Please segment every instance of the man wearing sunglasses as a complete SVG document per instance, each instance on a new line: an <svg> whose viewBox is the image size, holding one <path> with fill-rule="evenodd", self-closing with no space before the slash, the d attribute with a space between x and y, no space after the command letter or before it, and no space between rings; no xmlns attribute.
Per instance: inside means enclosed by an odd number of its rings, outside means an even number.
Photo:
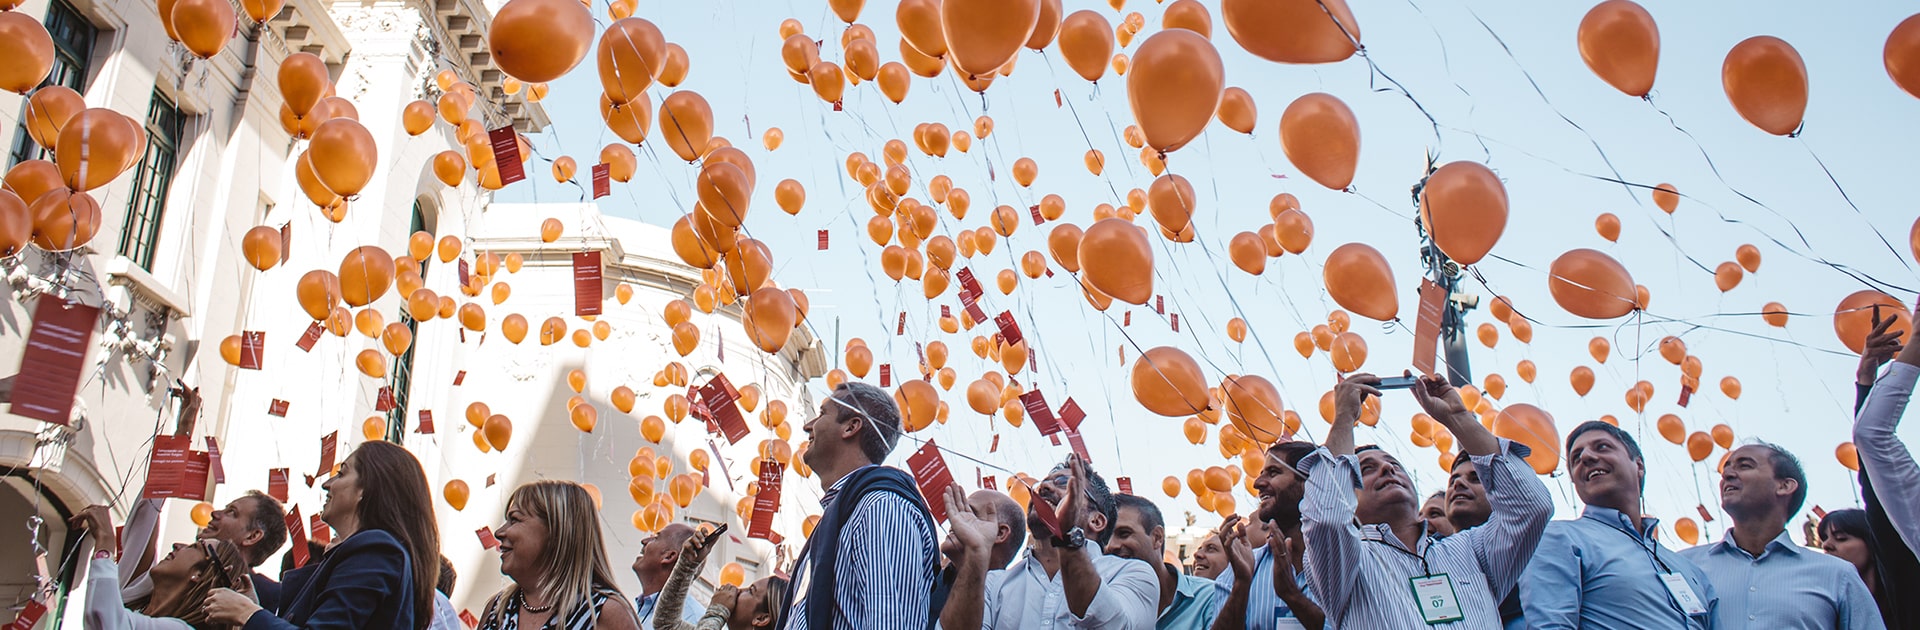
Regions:
<svg viewBox="0 0 1920 630"><path fill-rule="evenodd" d="M1004 570L987 571L991 543L998 524L973 512L956 485L946 491L952 532L941 548L952 560L957 574L940 622L946 630L974 628L1007 630L1052 625L1067 627L1152 630L1159 612L1160 584L1150 564L1104 554L1101 547L1109 541L1117 515L1115 501L1104 479L1094 472L1077 456L1071 456L1035 486L1027 517L1032 542L1023 557Z"/></svg>

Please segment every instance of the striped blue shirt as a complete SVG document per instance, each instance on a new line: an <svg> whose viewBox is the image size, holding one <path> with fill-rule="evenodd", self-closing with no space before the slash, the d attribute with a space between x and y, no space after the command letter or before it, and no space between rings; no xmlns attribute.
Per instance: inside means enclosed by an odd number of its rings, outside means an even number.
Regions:
<svg viewBox="0 0 1920 630"><path fill-rule="evenodd" d="M1307 581L1313 586L1330 625L1355 629L1427 627L1500 630L1499 602L1516 586L1554 510L1549 492L1522 458L1530 452L1526 446L1501 438L1498 453L1471 457L1493 510L1488 523L1442 539L1424 536L1409 550L1387 523L1360 525L1355 520L1360 482L1357 458L1352 455L1333 456L1323 447L1303 459L1299 467L1308 477L1302 506ZM1410 582L1414 577L1447 575L1463 617L1458 621L1427 625Z"/></svg>
<svg viewBox="0 0 1920 630"><path fill-rule="evenodd" d="M841 533L838 548L838 567L824 568L835 571L834 630L923 630L927 627L931 593L939 575L928 567L937 566L938 548L933 530L918 514L919 507L895 493L868 492L847 518ZM790 610L786 630L808 630L808 606L813 603L805 600L813 567L804 561L793 573L799 598ZM851 473L829 488L822 498L823 508L831 505Z"/></svg>
<svg viewBox="0 0 1920 630"><path fill-rule="evenodd" d="M1721 598L1716 613L1720 628L1766 628L1770 630L1883 630L1885 626L1876 604L1854 566L1847 561L1796 545L1784 530L1755 558L1733 541L1730 532L1722 542L1685 549L1679 554L1696 563L1706 574Z"/></svg>
<svg viewBox="0 0 1920 630"><path fill-rule="evenodd" d="M1244 620L1246 630L1276 630L1278 619L1297 617L1272 587L1274 580L1274 558L1268 546L1263 545L1253 550L1256 564L1251 578L1247 608ZM1208 619L1216 619L1230 596L1235 583L1234 572L1230 569L1221 573L1214 582L1215 596L1209 607ZM1303 577L1297 574L1295 578L1303 593L1310 600L1318 602L1310 584L1298 581ZM1328 628L1335 627L1329 622Z"/></svg>
<svg viewBox="0 0 1920 630"><path fill-rule="evenodd" d="M1658 519L1643 517L1639 528L1634 530L1625 515L1614 509L1588 505L1580 519L1551 521L1521 581L1521 600L1528 625L1535 630L1637 630L1647 628L1710 630L1720 629L1712 614L1719 600L1710 581L1696 565L1650 538ZM1705 614L1688 615L1672 597L1660 576L1664 573L1678 573L1708 610Z"/></svg>

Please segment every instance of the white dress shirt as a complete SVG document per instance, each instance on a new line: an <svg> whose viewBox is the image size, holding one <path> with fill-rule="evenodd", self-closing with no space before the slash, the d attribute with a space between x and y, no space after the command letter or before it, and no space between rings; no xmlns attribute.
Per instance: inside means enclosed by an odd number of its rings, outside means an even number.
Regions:
<svg viewBox="0 0 1920 630"><path fill-rule="evenodd" d="M1920 367L1896 361L1876 382L1855 423L1853 437L1861 465L1876 490L1889 519L1909 549L1920 549L1920 490L1920 465L1895 432L1920 372Z"/></svg>
<svg viewBox="0 0 1920 630"><path fill-rule="evenodd" d="M1084 616L1075 616L1068 605L1062 574L1049 576L1029 548L1021 559L1006 569L991 571L986 575L982 630L1002 630L1056 628L1133 630L1154 630L1157 620L1160 585L1153 568L1145 562L1106 555L1090 540L1080 553L1088 554L1102 582ZM1060 553L1074 553L1063 549Z"/></svg>

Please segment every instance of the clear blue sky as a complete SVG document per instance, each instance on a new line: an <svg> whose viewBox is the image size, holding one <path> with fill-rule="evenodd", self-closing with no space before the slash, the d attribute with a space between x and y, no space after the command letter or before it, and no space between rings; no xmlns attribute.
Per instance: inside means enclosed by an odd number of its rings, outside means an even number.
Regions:
<svg viewBox="0 0 1920 630"><path fill-rule="evenodd" d="M1826 312L1862 284L1771 242L1768 237L1901 286L1920 287L1904 238L1916 215L1907 185L1920 162L1920 101L1896 88L1881 65L1885 36L1913 7L1881 0L1830 8L1773 0L1732 7L1649 1L1664 43L1652 104L1620 94L1586 70L1575 47L1575 30L1589 3L1441 0L1393 0L1355 5L1369 57L1438 119L1438 134L1408 99L1359 58L1317 67L1274 64L1249 55L1227 36L1214 1L1214 40L1225 60L1228 85L1248 89L1260 107L1252 138L1217 125L1169 160L1199 191L1198 242L1180 245L1155 237L1156 289L1182 319L1179 334L1143 308L1122 328L1120 303L1103 316L1086 305L1069 275L1023 282L1011 297L989 288L988 310L1012 310L1036 345L1039 386L1056 405L1069 394L1091 413L1087 435L1096 466L1109 476L1127 476L1174 515L1195 509L1189 492L1172 501L1155 489L1160 478L1223 462L1213 444L1189 446L1176 419L1150 415L1133 400L1117 349L1174 344L1196 355L1214 381L1227 372L1269 376L1315 438L1325 435L1316 402L1336 378L1324 352L1302 361L1290 341L1334 309L1319 280L1325 254L1344 242L1366 242L1388 255L1403 294L1401 314L1411 322L1420 269L1407 188L1419 178L1426 154L1487 163L1507 182L1512 216L1495 254L1526 266L1488 259L1479 266L1492 290L1471 284L1474 294L1504 294L1540 324L1530 346L1505 335L1496 350L1472 344L1476 379L1496 371L1511 385L1503 403L1532 402L1554 413L1561 431L1610 412L1643 438L1648 454L1648 509L1671 521L1704 502L1720 520L1702 528L1715 538L1722 524L1710 464L1696 464L1652 430L1659 413L1678 413L1694 431L1725 421L1740 435L1786 444L1808 464L1812 504L1832 509L1856 505L1857 490L1832 453L1848 437L1854 358L1838 343ZM794 16L837 62L842 25L822 2L747 0L715 3L642 1L636 14L654 21L693 61L685 84L713 104L716 130L754 158L760 180L746 228L775 251L777 283L810 291L813 327L824 338L863 336L881 361L912 373L915 340L945 339L960 381L948 396L954 419L919 436L1005 467L1038 473L1067 453L1027 427L1015 430L967 410L963 387L991 365L966 351L971 334L943 335L917 283L894 284L878 271L878 248L863 235L868 205L841 165L852 150L878 158L882 144L928 121L963 130L983 111L998 123L991 138L940 160L911 151L917 198L934 174L946 174L974 200L965 222L943 213L940 234L980 227L996 204L1025 208L1050 192L1068 200L1067 222L1090 224L1092 209L1152 180L1118 132L1132 122L1124 78L1109 74L1092 87L1066 67L1057 50L1022 52L1013 75L996 80L982 99L949 76L915 80L905 103L895 106L870 83L848 87L841 113L789 78L779 58L778 22ZM1805 57L1813 90L1803 138L1778 138L1752 127L1734 113L1719 84L1721 61L1735 42L1761 33L1785 38ZM1356 195L1323 189L1298 173L1277 146L1278 114L1297 96L1319 90L1341 97L1363 127ZM1597 330L1553 305L1541 269L1574 246L1602 249L1618 257L1653 294L1651 312L1668 323L1619 320ZM639 175L600 203L604 213L668 226L692 206L695 170L663 147L641 147ZM565 153L589 165L612 136L597 118L598 82L591 54L547 96L551 129L533 139L546 156ZM1226 262L1225 240L1267 222L1267 200L1279 191L1297 194L1318 232L1307 254L1271 261L1263 277L1251 277ZM1389 393L1381 426L1359 432L1407 461L1425 493L1442 487L1435 452L1407 442L1411 399ZM1651 350L1656 340L1680 334L1705 364L1704 390L1687 409L1677 407L1679 371ZM1354 318L1372 348L1366 370L1398 373L1412 352L1408 331ZM1027 223L992 254L966 262L985 283L1029 249L1045 251L1046 228ZM1725 295L1688 256L1712 268L1746 242L1761 247L1763 267ZM1613 176L1601 152L1627 181L1674 184L1690 198L1669 218L1640 193L1584 175ZM539 163L534 178L501 191L501 201L574 201L578 190L554 185ZM1067 0L1067 12L1095 8L1115 24L1130 10L1146 14L1148 27L1124 53L1158 30L1163 4L1133 0L1119 13L1102 2ZM877 33L883 61L898 59L892 2L875 0L860 18ZM774 182L797 178L809 191L805 211L788 217L772 201ZM1644 418L1627 409L1621 394L1640 378L1657 386ZM1772 300L1802 314L1781 331L1749 315ZM1593 365L1600 382L1585 399L1573 395L1566 374L1577 365ZM1011 163L1024 155L1040 163L1040 178L1030 190L1010 180ZM1617 213L1625 225L1619 244L1604 242L1591 227L1601 212ZM1585 349L1595 334L1613 339L1614 358L1596 366ZM1230 342L1223 328L1237 314L1254 329L1244 345ZM1110 164L1098 178L1081 166L1090 141ZM1549 480L1567 516L1577 503L1563 474ZM1715 385L1727 374L1744 381L1744 397L1728 401ZM770 153L757 140L769 125L785 130L785 145ZM1540 378L1529 387L1513 372L1521 358L1537 362ZM1861 212L1850 208L1814 160L1823 160ZM815 251L817 229L833 231L832 250ZM973 464L949 457L958 479L969 481ZM908 337L891 334L900 311L908 312ZM1741 199L1728 185L1763 201L1770 210ZM999 453L986 454L994 433L1003 434ZM1483 307L1469 323L1493 321ZM1707 169L1703 148L1726 180ZM1055 106L1056 88L1072 108Z"/></svg>

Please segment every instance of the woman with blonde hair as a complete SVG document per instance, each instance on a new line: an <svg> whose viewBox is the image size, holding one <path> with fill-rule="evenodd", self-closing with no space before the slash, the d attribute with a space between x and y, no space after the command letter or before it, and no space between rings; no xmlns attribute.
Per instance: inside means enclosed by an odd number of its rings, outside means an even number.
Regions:
<svg viewBox="0 0 1920 630"><path fill-rule="evenodd" d="M545 480L522 485L513 492L506 506L505 523L496 530L502 572L514 582L490 599L480 622L480 630L638 630L638 618L628 599L618 591L605 551L600 520L590 494L580 485L567 481Z"/></svg>
<svg viewBox="0 0 1920 630"><path fill-rule="evenodd" d="M152 565L153 592L139 610L130 610L121 604L118 566L114 563L115 533L105 506L91 506L73 518L72 527L86 531L92 539L96 551L89 572L84 626L91 630L214 630L234 627L210 620L201 602L212 589L231 588L250 595L252 591L251 568L237 546L224 541L211 539L173 545L172 551Z"/></svg>

